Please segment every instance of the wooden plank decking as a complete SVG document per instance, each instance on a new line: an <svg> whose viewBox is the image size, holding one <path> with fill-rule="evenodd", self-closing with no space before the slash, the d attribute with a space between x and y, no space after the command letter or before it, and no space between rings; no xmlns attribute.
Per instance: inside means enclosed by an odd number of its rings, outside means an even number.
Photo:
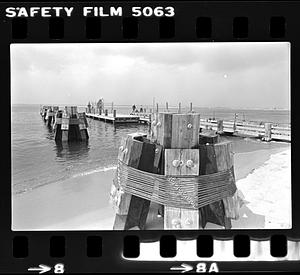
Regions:
<svg viewBox="0 0 300 275"><path fill-rule="evenodd" d="M139 123L139 116L132 115L128 115L118 114L115 116L112 115L114 114L103 115L88 113L86 113L86 115L89 119L90 118L98 120L115 124L118 123L118 124L123 123Z"/></svg>
<svg viewBox="0 0 300 275"><path fill-rule="evenodd" d="M246 136L260 138L266 138L266 129L265 125L253 122L241 121L223 121L223 129L221 133L226 134L241 136ZM150 116L147 114L139 114L135 115L117 114L114 118L113 114L108 114L106 117L103 113L102 115L97 114L87 113L86 116L90 118L99 120L115 124L128 123L150 123ZM274 140L286 141L291 142L291 126L281 126L271 125L271 139ZM204 119L200 119L200 129L208 129L212 130L219 131L218 126L218 120Z"/></svg>

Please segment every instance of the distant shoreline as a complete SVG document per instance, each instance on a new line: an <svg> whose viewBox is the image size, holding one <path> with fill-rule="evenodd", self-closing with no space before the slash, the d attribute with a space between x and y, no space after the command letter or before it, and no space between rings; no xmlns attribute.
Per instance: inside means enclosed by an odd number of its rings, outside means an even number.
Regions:
<svg viewBox="0 0 300 275"><path fill-rule="evenodd" d="M207 109L222 110L234 110L255 111L283 111L290 112L290 109L275 107L274 108L270 107L263 108L247 107L211 107L197 106L193 106L193 108ZM13 103L12 106L25 106L23 105L32 106L36 106L45 105L50 104L48 105L67 106L77 106L84 107L88 104L80 104L60 103L49 103L45 104L37 103ZM133 105L131 104L114 104L115 107L130 107ZM138 104L136 105L147 106L152 107L152 104ZM174 106L170 105L170 108L175 108L178 106ZM164 105L160 105L158 106L163 108L166 106ZM183 107L187 107L190 105L186 104L188 105L183 105Z"/></svg>

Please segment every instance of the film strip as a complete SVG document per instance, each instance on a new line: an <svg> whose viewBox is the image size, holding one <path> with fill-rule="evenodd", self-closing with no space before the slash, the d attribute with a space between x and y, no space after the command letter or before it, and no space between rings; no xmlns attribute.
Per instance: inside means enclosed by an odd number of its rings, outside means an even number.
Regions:
<svg viewBox="0 0 300 275"><path fill-rule="evenodd" d="M211 119L202 122L202 108L200 112L200 125L189 117L198 112L195 103L191 104L186 113L180 102L176 108L167 102L165 106L157 105L152 102L148 105L144 104L145 109L151 109L150 116L146 116L147 111L142 108L138 113L145 113L144 116L137 115L122 117L117 110L125 107L116 105L124 101L112 103L110 101L131 97L131 88L139 100L143 98L137 96L135 85L141 89L141 94L152 93L146 87L154 79L159 82L157 75L145 79L146 85L142 82L135 84L135 80L139 78L143 79L144 75L139 75L136 71L145 69L144 65L147 59L155 60L160 65L151 69L164 73L161 66L165 66L172 72L173 68L170 64L176 67L193 66L197 54L191 57L185 54L185 50L179 47L184 44L205 45L209 48L213 44L234 45L239 44L243 49L243 44L260 43L268 50L260 53L262 62L257 61L260 65L266 61L270 63L270 69L265 74L266 82L271 81L268 77L270 70L275 71L279 68L288 68L288 71L278 72L273 78L279 77L282 72L286 84L282 84L282 90L286 88L289 93L281 93L282 97L276 102L285 101L289 102L290 120L296 128L297 106L297 90L300 82L297 77L299 61L298 52L299 38L298 29L299 21L300 1L271 1L267 2L261 1L129 1L125 3L116 1L70 2L59 1L55 3L41 2L4 2L0 4L0 23L1 75L0 73L3 106L5 114L11 113L10 119L3 119L7 134L2 136L6 145L5 160L2 165L5 178L2 183L0 210L1 215L0 232L0 273L66 273L138 272L170 272L177 273L194 272L198 273L211 272L282 271L298 271L300 258L299 239L299 220L298 216L299 204L297 197L298 191L296 167L297 145L296 131L289 129L289 140L280 140L277 135L285 136L280 132L280 125L271 126L267 123L258 126L248 125L248 133L250 128L262 126L262 134L258 134L266 143L268 139L275 139L273 146L265 143L256 146L267 146L260 148L261 152L273 149L272 154L280 151L276 144L283 143L287 146L293 147L293 153L290 157L290 163L279 163L283 169L291 168L290 183L286 186L280 184L281 180L275 181L276 176L284 179L288 178L288 174L276 174L272 178L272 174L280 166L270 166L271 175L257 174L254 181L263 177L269 177L269 181L280 186L276 189L268 185L269 190L277 195L272 197L265 195L259 198L266 203L261 206L267 206L271 199L275 209L282 208L282 216L277 219L270 220L265 216L263 220L261 215L253 215L254 223L250 224L245 223L243 227L239 226L232 220L232 225L227 223L224 210L214 210L218 213L222 212L225 219L218 223L219 227L210 226L202 228L198 223L203 222L209 215L203 217L204 210L189 210L188 214L192 213L192 218L182 218L184 211L180 210L180 216L174 219L175 211L166 203L163 208L156 213L155 219L164 222L164 227L155 227L148 231L142 222L142 214L135 209L145 209L151 213L151 207L147 207L144 198L140 193L118 194L118 199L129 202L129 206L125 215L121 215L118 224L121 228L111 228L97 225L93 219L93 225L89 228L83 223L91 224L91 220L99 215L99 220L108 219L112 212L103 204L103 212L97 212L98 202L93 204L99 190L99 200L108 200L110 191L106 188L102 190L98 189L99 182L109 181L109 189L113 181L113 177L108 176L104 179L90 179L91 189L84 187L82 182L87 182L89 178L80 182L75 180L77 171L81 175L90 175L95 169L98 174L100 162L95 166L91 166L92 171L80 170L80 167L101 159L108 159L112 156L112 163L116 164L117 159L125 161L124 148L130 151L141 146L138 166L131 165L139 171L175 177L173 173L167 174L166 171L182 167L181 163L188 163L189 158L182 157L178 163L172 162L170 166L164 166L168 156L164 154L166 149L173 150L180 148L182 156L190 150L198 150L200 171L203 164L203 158L201 158L201 146L205 147L205 152L210 148L215 148L221 143L219 139L224 137L220 133L226 132L229 124L222 120L222 130L219 126L221 120ZM69 77L60 75L56 72L63 74L67 71L72 77L72 90L81 87L83 91L88 88L87 83L93 79L89 77L97 66L92 61L94 57L88 54L96 50L104 62L108 55L116 54L117 58L109 61L107 67L107 84L105 78L99 83L109 90L117 82L123 83L124 91L109 98L110 93L106 94L104 101L92 103L85 102L87 97L82 96L85 106L82 112L76 108L59 108L63 114L62 118L67 118L68 129L58 128L62 131L61 140L65 134L66 139L79 138L81 142L89 138L89 146L80 147L80 151L76 151L78 147L71 145L56 145L52 149L38 140L32 142L36 145L40 143L40 147L25 147L30 145L29 139L21 140L27 135L23 132L26 115L31 112L23 103L31 96L35 105L39 99L40 104L50 104L47 108L41 108L41 115L46 122L47 109L57 105L80 105L79 96L75 101L71 99L76 96L76 92L68 90L68 86L63 86L65 90L61 90L59 85L51 87L58 90L60 94L71 95L67 97L56 97L50 93L46 86L51 86L54 82L63 83L61 79L65 79ZM165 112L183 116L174 127L175 115L171 121L171 133L182 126L180 120L190 120L188 126L184 131L192 131L198 128L208 130L216 129L213 135L197 137L196 147L185 145L185 141L179 140L180 146L175 147L172 140L167 146L167 138L158 130L161 125L167 129L168 116L163 116ZM50 186L49 182L43 181L48 174L54 177L57 173L61 178L52 181L61 183L64 176L69 176L68 186L44 189L44 193L35 191L36 196L30 195L30 190L37 190L31 184L35 181L41 185ZM149 46L148 52L149 56L140 48L129 49L126 56L122 57L123 52L118 48L113 48L117 45L138 45L170 45L170 44L179 46L174 51L173 55L167 56L169 50L162 47L154 50ZM109 135L107 128L110 120L113 121L114 132L118 139L113 140L114 145L103 143L109 152L104 151L98 152L96 148L106 136L102 136L97 140L98 135L101 131ZM45 154L51 150L56 152L53 158L57 161L47 173L42 174L44 168L39 163L48 163L45 158L35 159L34 155L30 154L31 150L36 150L40 152L39 156ZM122 132L125 127L116 125L122 120L136 118L146 124L139 124L131 129ZM131 86L127 86L126 81L118 76L111 80L108 75L129 68L133 75L127 77L131 82ZM254 64L240 53L235 64L236 67L256 68ZM223 80L230 78L231 73L222 62L231 62L220 52L218 56L221 60L217 65L226 69L221 72ZM290 188L291 192L290 198L286 198L290 206L290 212L284 212L285 206L279 207L275 204L285 200L280 197L288 194L285 188ZM88 61L81 61L80 65L71 63L74 70L66 70L67 63L66 59L77 58L82 53L88 53L81 58ZM48 208L56 209L57 216L67 207L70 215L71 224L62 215L57 226L58 220ZM281 45L290 51L274 51L274 55L267 59L262 58L268 51L273 52L272 45ZM43 128L44 132L40 133L44 140L52 142L57 139L52 130L48 132ZM157 152L159 146L163 146L161 158L155 168L155 155L149 160L152 151ZM148 131L148 124L150 134L146 137L127 137L134 132L141 130ZM33 76L39 73L37 65L45 67L42 72L50 77L40 78L41 83L37 85L32 83L38 80L41 75ZM67 47L76 44L82 47L99 45L98 49L85 48L82 52ZM269 61L276 60L278 56L284 56L289 58L288 67L283 63ZM233 135L243 128L237 123L235 118L233 124ZM18 120L17 108L13 104L22 102L19 112L23 116ZM39 50L37 45L49 45L49 52ZM77 154L79 165L72 163L72 152ZM245 221L251 216L251 211L241 213ZM282 225L288 215L292 216L289 225ZM164 101L172 101L172 95L166 92ZM223 87L230 96L230 86L222 82ZM239 162L235 160L235 172L240 173ZM266 101L274 96L271 92L262 99ZM26 165L22 166L17 162L22 158L26 160ZM142 58L135 62L130 64L132 56ZM184 194L180 189L185 187L181 185L177 189L182 198ZM95 92L93 100L97 100L102 95ZM174 71L173 81L181 87L179 81L176 82L176 72ZM102 163L102 172L111 169ZM164 195L159 191L161 186L157 186L157 197ZM34 94L30 94L29 89L40 89ZM197 227L190 226L194 221L194 216L197 221ZM172 219L168 228L167 218L169 214ZM34 115L27 120L34 125ZM59 116L55 115L54 121L59 125ZM97 155L94 159L90 157L94 149ZM275 158L284 158L286 151L281 155L276 155ZM79 217L77 212L87 210L86 212ZM125 146L120 140L127 136ZM134 97L131 105L139 104ZM271 154L267 157L261 164L265 165ZM57 163L66 165L66 169L62 169ZM263 86L266 90L276 88L270 84L271 88ZM204 61L205 54L199 52L200 56ZM190 96L191 100L196 99L187 92L186 97ZM173 62L175 57L179 59L178 64ZM26 48L31 45L36 45L31 50ZM63 51L58 47L63 46L68 50ZM172 89L176 90L176 84L171 84ZM47 97L40 97L40 93L45 93ZM255 174L256 166L249 174ZM130 218L138 216L138 222ZM126 165L131 166L128 156ZM53 52L57 54L57 58L53 59ZM240 152L245 153L252 150L248 149ZM35 170L40 170L41 174L35 173ZM161 77L167 79L167 73ZM240 90L234 96L239 97ZM128 226L129 222L133 222L133 226ZM268 125L273 128L268 132ZM86 135L81 132L91 131ZM276 227L271 223L276 220ZM51 78L54 71L57 75ZM187 77L185 81L193 81ZM159 99L159 91L155 96ZM254 97L260 95L253 92ZM39 119L37 126L41 128ZM118 58L123 58L121 64ZM23 80L22 72L26 74ZM193 165L198 162L193 159ZM55 44L57 48L50 48ZM242 77L238 73L235 77ZM248 83L244 79L242 84ZM115 172L113 167L111 176ZM191 190L187 190L188 197ZM258 108L254 113L260 112ZM172 134L170 140L176 135ZM236 140L230 142L237 144ZM136 65L138 70L133 70ZM22 71L25 66L27 71ZM192 69L189 74L194 74ZM165 91L169 86L164 86ZM84 162L86 157L89 162ZM246 165L246 160L241 164ZM107 56L103 54L107 50ZM163 52L159 57L159 51ZM214 70L210 68L210 74ZM246 116L252 116L247 112ZM105 126L98 128L100 124ZM122 134L116 134L119 130ZM237 190L241 186L237 184ZM160 113L159 109L165 110ZM77 196L81 193L83 197ZM258 74L262 73L257 69ZM149 169L149 162L152 166ZM129 92L125 92L126 87ZM247 143L249 148L253 148ZM254 158L259 156L254 154ZM142 175L137 173L137 177ZM265 192L269 192L266 187ZM136 207L131 206L136 203ZM106 194L103 198L102 193ZM184 95L181 100L184 101ZM267 226L269 221L271 225Z"/></svg>

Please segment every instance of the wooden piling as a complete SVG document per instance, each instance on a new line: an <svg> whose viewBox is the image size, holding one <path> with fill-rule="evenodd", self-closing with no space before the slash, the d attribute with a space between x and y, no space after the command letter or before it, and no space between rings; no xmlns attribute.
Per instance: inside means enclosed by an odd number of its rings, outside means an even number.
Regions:
<svg viewBox="0 0 300 275"><path fill-rule="evenodd" d="M113 110L113 117L116 118L116 110Z"/></svg>
<svg viewBox="0 0 300 275"><path fill-rule="evenodd" d="M168 112L169 111L168 106L168 102L166 102L166 111Z"/></svg>
<svg viewBox="0 0 300 275"><path fill-rule="evenodd" d="M108 109L105 109L105 116L108 116Z"/></svg>
<svg viewBox="0 0 300 275"><path fill-rule="evenodd" d="M217 125L217 133L223 134L222 133L224 132L223 121L224 120L218 120Z"/></svg>
<svg viewBox="0 0 300 275"><path fill-rule="evenodd" d="M151 137L151 127L152 119L152 115L150 112L149 116L149 120L148 127L149 125L148 130L148 131Z"/></svg>
<svg viewBox="0 0 300 275"><path fill-rule="evenodd" d="M197 164L197 151L199 160L199 149L192 150L197 147L199 142L200 114L183 114L161 113L157 113L155 119L152 124L153 140L158 144L162 145L165 150L164 171L164 175L173 175L178 168L179 167L172 167L174 158L181 156L179 161L183 161L185 163L192 158L194 163ZM198 218L198 210L180 209L168 206L164 206L164 223L165 229L179 228L178 221L180 215L184 220L188 219L188 222L184 221L180 221L180 228L188 228L190 229L199 227ZM184 166L186 168L180 170L181 175L191 175L195 173L194 169L189 169Z"/></svg>
<svg viewBox="0 0 300 275"><path fill-rule="evenodd" d="M144 229L147 217L149 211L150 201L123 192L115 180L112 188L111 197L119 203L116 207L116 212L117 212L113 228L115 230L127 230L135 227L139 229ZM127 165L143 171L155 173L156 169L157 158L156 149L160 146L153 143L143 141L146 135L136 133L134 134L130 134L123 138L119 151L118 159L125 163Z"/></svg>
<svg viewBox="0 0 300 275"><path fill-rule="evenodd" d="M180 115L181 111L181 103L179 103L178 112Z"/></svg>
<svg viewBox="0 0 300 275"><path fill-rule="evenodd" d="M203 139L200 134L200 175L212 174L217 172L226 170L232 168L233 170L233 158L232 143L227 141L225 142L219 142L219 139L215 138L213 134L209 135L205 134ZM236 218L236 213L238 216L237 200L237 196L226 198L220 201L215 202L201 208L199 210L200 225L204 228L207 222L211 222L225 227L225 229L231 229L231 218ZM202 144L201 140L207 142Z"/></svg>
<svg viewBox="0 0 300 275"><path fill-rule="evenodd" d="M264 124L265 128L265 133L264 140L267 141L271 141L272 137L271 135L272 123L266 123Z"/></svg>
<svg viewBox="0 0 300 275"><path fill-rule="evenodd" d="M236 125L237 115L235 112L234 117L233 130L234 133L236 130Z"/></svg>
<svg viewBox="0 0 300 275"><path fill-rule="evenodd" d="M58 111L56 114L55 122L54 126L55 140L57 142L80 141L86 140L89 138L87 130L88 125L87 122L85 113L78 113L76 105L71 107L65 107L65 111Z"/></svg>
<svg viewBox="0 0 300 275"><path fill-rule="evenodd" d="M193 106L191 101L190 106L190 112L193 112Z"/></svg>

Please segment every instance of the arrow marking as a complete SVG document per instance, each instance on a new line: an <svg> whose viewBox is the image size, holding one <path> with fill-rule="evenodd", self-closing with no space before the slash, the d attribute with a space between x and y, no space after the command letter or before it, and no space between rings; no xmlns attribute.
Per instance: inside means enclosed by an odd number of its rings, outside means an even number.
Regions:
<svg viewBox="0 0 300 275"><path fill-rule="evenodd" d="M183 263L183 264L180 265L182 266L176 266L178 267L174 266L176 267L171 267L170 270L181 271L181 273L183 273L193 270L193 267L187 264Z"/></svg>
<svg viewBox="0 0 300 275"><path fill-rule="evenodd" d="M28 268L28 271L36 271L40 273L38 274L41 274L47 272L51 270L51 267L50 267L46 265L40 264L39 267L36 267Z"/></svg>

